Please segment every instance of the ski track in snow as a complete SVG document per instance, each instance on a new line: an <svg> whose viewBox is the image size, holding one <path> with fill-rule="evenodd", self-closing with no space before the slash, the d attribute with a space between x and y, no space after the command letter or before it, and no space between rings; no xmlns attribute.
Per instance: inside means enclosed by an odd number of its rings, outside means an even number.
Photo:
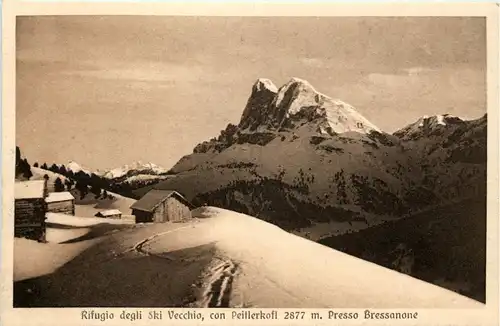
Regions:
<svg viewBox="0 0 500 326"><path fill-rule="evenodd" d="M149 242L158 237L175 232L176 232L183 229L191 228L194 226L190 225L189 225L177 228L167 231L158 233L151 236L142 240L135 244L132 248L127 251L135 251L138 253L143 255L157 257L174 261L176 259L165 254L154 254L148 251L143 248Z"/></svg>
<svg viewBox="0 0 500 326"><path fill-rule="evenodd" d="M208 271L209 276L208 280L208 284L204 285L205 289L202 296L201 302L201 306L205 308L212 308L229 307L229 304L233 281L236 274L237 274L238 268L237 264L230 260L222 258L218 258L222 262Z"/></svg>

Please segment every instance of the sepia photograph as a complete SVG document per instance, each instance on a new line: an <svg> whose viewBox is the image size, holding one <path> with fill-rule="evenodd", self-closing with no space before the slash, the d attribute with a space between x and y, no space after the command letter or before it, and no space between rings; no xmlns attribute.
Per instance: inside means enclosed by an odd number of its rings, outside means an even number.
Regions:
<svg viewBox="0 0 500 326"><path fill-rule="evenodd" d="M410 310L424 308L484 308L487 304L487 174L489 109L488 104L487 17L407 16L312 17L274 16L31 15L15 17L15 179L13 197L13 304L14 308L97 307L223 308L389 308Z"/></svg>

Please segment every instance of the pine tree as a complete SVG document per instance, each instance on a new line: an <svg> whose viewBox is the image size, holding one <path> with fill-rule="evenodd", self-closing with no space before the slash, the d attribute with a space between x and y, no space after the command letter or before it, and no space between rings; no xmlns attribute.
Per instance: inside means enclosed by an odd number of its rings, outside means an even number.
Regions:
<svg viewBox="0 0 500 326"><path fill-rule="evenodd" d="M46 163L43 163L41 167L41 169L48 170L48 167Z"/></svg>
<svg viewBox="0 0 500 326"><path fill-rule="evenodd" d="M60 165L62 166L59 168L59 173L64 176L68 175L67 174L67 170L65 166L64 165Z"/></svg>
<svg viewBox="0 0 500 326"><path fill-rule="evenodd" d="M65 189L64 185L59 177L57 177L54 183L55 192L63 192Z"/></svg>
<svg viewBox="0 0 500 326"><path fill-rule="evenodd" d="M102 195L104 199L107 199L108 198L108 194L106 190L104 188L103 194Z"/></svg>
<svg viewBox="0 0 500 326"><path fill-rule="evenodd" d="M33 166L37 168L39 167L39 166L38 162L35 162Z"/></svg>
<svg viewBox="0 0 500 326"><path fill-rule="evenodd" d="M28 179L32 177L33 175L31 171L31 167L27 160L28 159L23 159L25 160L21 160L20 164L21 168L21 172L26 179Z"/></svg>
<svg viewBox="0 0 500 326"><path fill-rule="evenodd" d="M58 173L59 171L59 167L54 163L50 168L49 170L55 173Z"/></svg>

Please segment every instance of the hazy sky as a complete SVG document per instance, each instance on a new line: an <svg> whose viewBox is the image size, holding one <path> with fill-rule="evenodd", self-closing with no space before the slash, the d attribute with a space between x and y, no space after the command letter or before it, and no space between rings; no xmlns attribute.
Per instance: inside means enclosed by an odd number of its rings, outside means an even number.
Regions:
<svg viewBox="0 0 500 326"><path fill-rule="evenodd" d="M345 18L338 17L282 18L102 16L71 16L43 17L18 17L17 29L17 142L30 161L66 163L70 159L92 169L108 169L139 160L159 164L169 168L182 156L191 152L196 144L215 136L229 123L238 122L254 82L259 77L270 78L279 87L293 77L305 78L320 92L351 104L368 119L385 131L392 132L425 115L449 113L467 118L477 118L486 112L486 57L485 20L481 18Z"/></svg>

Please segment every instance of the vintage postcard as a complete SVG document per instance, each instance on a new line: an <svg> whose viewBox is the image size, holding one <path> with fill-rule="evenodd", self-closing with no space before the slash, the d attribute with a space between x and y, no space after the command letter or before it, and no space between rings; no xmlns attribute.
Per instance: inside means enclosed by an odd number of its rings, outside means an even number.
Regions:
<svg viewBox="0 0 500 326"><path fill-rule="evenodd" d="M7 1L3 4L2 205L1 325L498 325L498 127L498 7L494 4L403 5L279 4L56 3Z"/></svg>

